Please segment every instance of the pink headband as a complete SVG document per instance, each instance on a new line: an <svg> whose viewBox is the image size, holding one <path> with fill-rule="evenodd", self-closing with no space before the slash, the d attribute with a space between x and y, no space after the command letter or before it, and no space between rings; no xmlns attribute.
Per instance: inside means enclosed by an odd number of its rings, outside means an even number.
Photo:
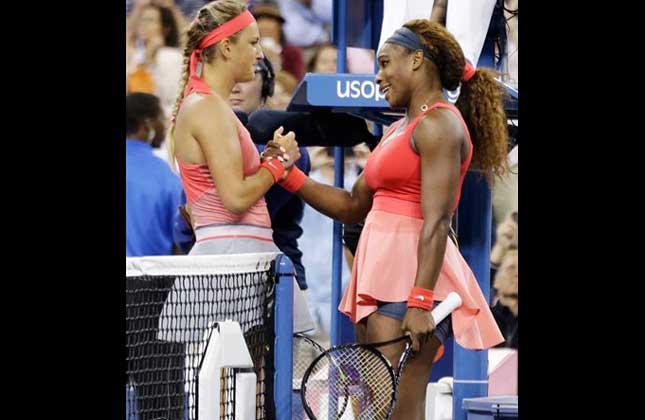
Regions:
<svg viewBox="0 0 645 420"><path fill-rule="evenodd" d="M193 50L190 61L190 79L183 95L187 96L192 90L202 93L207 93L210 91L201 78L196 72L199 61L199 54L206 48L240 31L256 21L252 14L247 9L243 13L219 26L212 31L202 39L198 47ZM203 92L204 88L207 91Z"/></svg>

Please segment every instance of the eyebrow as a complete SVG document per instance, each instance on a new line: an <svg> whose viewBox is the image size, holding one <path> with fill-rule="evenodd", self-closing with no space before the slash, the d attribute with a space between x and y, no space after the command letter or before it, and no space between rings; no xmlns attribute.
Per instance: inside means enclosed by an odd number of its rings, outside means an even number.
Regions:
<svg viewBox="0 0 645 420"><path fill-rule="evenodd" d="M382 53L378 55L377 60L379 60L383 58L389 58L389 57L386 53Z"/></svg>

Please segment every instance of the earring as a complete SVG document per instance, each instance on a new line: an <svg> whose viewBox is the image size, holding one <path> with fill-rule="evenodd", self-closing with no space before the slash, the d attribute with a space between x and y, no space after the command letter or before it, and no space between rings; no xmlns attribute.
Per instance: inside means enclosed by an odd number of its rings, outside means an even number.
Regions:
<svg viewBox="0 0 645 420"><path fill-rule="evenodd" d="M428 107L427 104L423 104L420 108L422 112L423 112L427 111Z"/></svg>

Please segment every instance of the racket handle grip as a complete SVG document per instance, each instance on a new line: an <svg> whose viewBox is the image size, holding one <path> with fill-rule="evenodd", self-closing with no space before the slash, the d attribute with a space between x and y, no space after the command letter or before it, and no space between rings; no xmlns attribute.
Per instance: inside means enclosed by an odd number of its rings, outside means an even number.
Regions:
<svg viewBox="0 0 645 420"><path fill-rule="evenodd" d="M455 292L451 292L437 307L432 310L431 314L432 314L435 325L438 325L442 321L456 309L461 306L462 300L460 296Z"/></svg>

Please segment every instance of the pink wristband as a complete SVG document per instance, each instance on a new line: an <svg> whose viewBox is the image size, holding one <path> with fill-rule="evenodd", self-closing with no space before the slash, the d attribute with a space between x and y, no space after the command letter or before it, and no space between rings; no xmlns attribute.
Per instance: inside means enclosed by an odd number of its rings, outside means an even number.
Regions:
<svg viewBox="0 0 645 420"><path fill-rule="evenodd" d="M412 288L412 290L408 299L408 303L407 304L408 308L414 307L423 309L428 311L432 311L434 300L434 291L427 289L418 287Z"/></svg>
<svg viewBox="0 0 645 420"><path fill-rule="evenodd" d="M272 158L268 158L267 160L263 162L260 166L266 168L270 172L274 179L274 182L278 182L286 170L282 164L277 160Z"/></svg>
<svg viewBox="0 0 645 420"><path fill-rule="evenodd" d="M304 184L307 178L307 177L299 168L294 165L287 176L284 180L280 182L280 185L288 191L292 193L297 192Z"/></svg>

